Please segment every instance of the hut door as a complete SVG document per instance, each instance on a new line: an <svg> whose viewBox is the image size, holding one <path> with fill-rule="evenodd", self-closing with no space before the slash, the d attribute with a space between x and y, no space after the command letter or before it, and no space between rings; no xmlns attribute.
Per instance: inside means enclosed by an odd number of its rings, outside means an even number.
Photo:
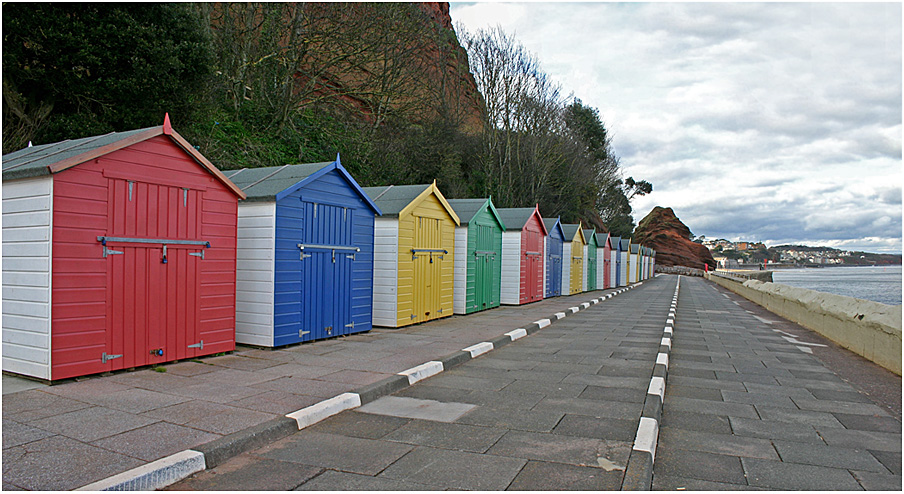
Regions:
<svg viewBox="0 0 904 494"><path fill-rule="evenodd" d="M478 311L498 305L494 298L494 281L497 286L499 281L495 279L497 258L499 254L495 249L494 242L494 230L492 226L486 225L477 225L476 229L475 276L475 304Z"/></svg>
<svg viewBox="0 0 904 494"><path fill-rule="evenodd" d="M200 191L117 179L109 179L107 235L100 238L107 269L107 351L98 357L113 370L164 362L191 357L202 354L203 343L200 339L200 269L206 242L200 239Z"/></svg>
<svg viewBox="0 0 904 494"><path fill-rule="evenodd" d="M543 276L542 249L544 240L541 234L536 231L527 230L522 233L525 239L524 247L526 248L524 255L526 285L522 297L522 302L532 302L542 299Z"/></svg>
<svg viewBox="0 0 904 494"><path fill-rule="evenodd" d="M575 294L581 292L583 272L583 260L582 245L573 242L572 247L572 257L571 274L572 272L571 281L570 294ZM579 255L574 255L576 250Z"/></svg>
<svg viewBox="0 0 904 494"><path fill-rule="evenodd" d="M415 217L414 248L412 249L414 278L413 297L413 321L420 322L430 320L442 316L441 296L442 278L442 265L446 252L442 244L441 220L435 218L421 217Z"/></svg>
<svg viewBox="0 0 904 494"><path fill-rule="evenodd" d="M590 255L588 251L587 273L588 279L587 285L588 291L592 291L597 289L596 283L597 279L597 260L596 255ZM595 250L595 247L590 246L589 249Z"/></svg>
<svg viewBox="0 0 904 494"><path fill-rule="evenodd" d="M308 341L349 334L355 328L351 315L352 271L358 249L353 245L352 230L354 209L339 206L303 201L302 223L304 243L299 244L301 267L301 284L299 296L299 341Z"/></svg>

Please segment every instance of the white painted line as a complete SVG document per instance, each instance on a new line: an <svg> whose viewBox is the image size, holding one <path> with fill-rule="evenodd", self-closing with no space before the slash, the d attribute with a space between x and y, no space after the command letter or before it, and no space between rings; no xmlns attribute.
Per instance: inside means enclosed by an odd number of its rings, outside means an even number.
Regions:
<svg viewBox="0 0 904 494"><path fill-rule="evenodd" d="M755 315L753 317L765 324L770 325L775 323L775 321L768 320Z"/></svg>
<svg viewBox="0 0 904 494"><path fill-rule="evenodd" d="M666 324L669 325L674 325L674 318L668 318Z"/></svg>
<svg viewBox="0 0 904 494"><path fill-rule="evenodd" d="M723 293L722 295L727 298L730 299L730 296L726 294Z"/></svg>
<svg viewBox="0 0 904 494"><path fill-rule="evenodd" d="M589 308L590 307L590 303L586 302L584 303L582 303L581 306L582 307L585 309Z"/></svg>
<svg viewBox="0 0 904 494"><path fill-rule="evenodd" d="M464 351L469 352L472 358L476 358L478 356L493 350L494 348L493 344L489 342L482 342L463 349L461 350Z"/></svg>
<svg viewBox="0 0 904 494"><path fill-rule="evenodd" d="M663 331L671 335L673 333L672 328L673 327L666 326Z"/></svg>
<svg viewBox="0 0 904 494"><path fill-rule="evenodd" d="M658 353L656 361L656 364L660 364L665 366L667 370L669 361L668 354L664 353Z"/></svg>
<svg viewBox="0 0 904 494"><path fill-rule="evenodd" d="M557 320L560 319L562 319L566 317L566 314L563 312L559 312L554 314Z"/></svg>
<svg viewBox="0 0 904 494"><path fill-rule="evenodd" d="M812 343L799 341L794 338L791 338L784 336L782 338L796 345L801 345L819 347L826 347L826 345L822 344Z"/></svg>
<svg viewBox="0 0 904 494"><path fill-rule="evenodd" d="M360 396L356 393L344 393L335 397L323 401L292 413L285 415L289 418L295 419L298 425L299 430L316 423L324 419L348 409L355 408L361 406Z"/></svg>
<svg viewBox="0 0 904 494"><path fill-rule="evenodd" d="M651 378L651 380L647 394L658 395L662 401L664 399L665 385L665 380L661 377L655 376Z"/></svg>
<svg viewBox="0 0 904 494"><path fill-rule="evenodd" d="M611 293L605 298L610 299L615 295Z"/></svg>
<svg viewBox="0 0 904 494"><path fill-rule="evenodd" d="M205 470L206 465L203 453L191 450L186 450L87 485L74 490L81 491L91 491L114 490L153 491L168 486L197 472Z"/></svg>
<svg viewBox="0 0 904 494"><path fill-rule="evenodd" d="M526 329L520 328L519 328L504 334L510 337L512 341L516 340L523 337L527 336L527 332Z"/></svg>
<svg viewBox="0 0 904 494"><path fill-rule="evenodd" d="M442 362L438 361L431 361L398 373L398 375L408 376L409 384L413 384L443 371L444 369Z"/></svg>
<svg viewBox="0 0 904 494"><path fill-rule="evenodd" d="M797 348L803 352L809 354L813 354L812 349L805 347L798 346Z"/></svg>
<svg viewBox="0 0 904 494"><path fill-rule="evenodd" d="M573 313L571 314L577 313L580 309L577 307L572 307L567 310L569 310Z"/></svg>
<svg viewBox="0 0 904 494"><path fill-rule="evenodd" d="M598 299L593 299L589 302L595 305L596 304L600 302L600 300Z"/></svg>
<svg viewBox="0 0 904 494"><path fill-rule="evenodd" d="M534 323L538 324L539 328L541 329L551 324L551 321L548 319L540 319L542 320L534 321Z"/></svg>
<svg viewBox="0 0 904 494"><path fill-rule="evenodd" d="M655 459L655 453L658 436L658 422L654 419L647 417L641 417L633 447L633 450L649 452Z"/></svg>
<svg viewBox="0 0 904 494"><path fill-rule="evenodd" d="M671 343L670 338L665 338L664 336L661 341L661 345L665 345L671 348Z"/></svg>

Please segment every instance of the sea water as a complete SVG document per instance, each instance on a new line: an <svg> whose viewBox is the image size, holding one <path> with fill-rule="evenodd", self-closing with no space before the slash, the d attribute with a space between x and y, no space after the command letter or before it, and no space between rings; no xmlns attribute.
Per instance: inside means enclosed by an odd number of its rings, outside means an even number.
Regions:
<svg viewBox="0 0 904 494"><path fill-rule="evenodd" d="M889 305L902 305L902 265L892 266L834 267L798 269L781 269L773 271L773 282L828 293L874 301Z"/></svg>

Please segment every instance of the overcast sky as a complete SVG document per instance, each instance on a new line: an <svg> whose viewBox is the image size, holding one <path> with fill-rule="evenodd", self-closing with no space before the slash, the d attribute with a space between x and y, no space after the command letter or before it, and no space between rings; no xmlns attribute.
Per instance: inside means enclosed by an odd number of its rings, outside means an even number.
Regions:
<svg viewBox="0 0 904 494"><path fill-rule="evenodd" d="M902 4L676 3L514 3L452 3L451 19L471 30L499 25L539 57L544 70L587 105L597 108L612 136L625 176L647 180L654 185L654 193L633 201L635 223L655 206L672 207L679 218L697 235L734 240L764 241L769 245L797 243L876 252L902 252Z"/></svg>

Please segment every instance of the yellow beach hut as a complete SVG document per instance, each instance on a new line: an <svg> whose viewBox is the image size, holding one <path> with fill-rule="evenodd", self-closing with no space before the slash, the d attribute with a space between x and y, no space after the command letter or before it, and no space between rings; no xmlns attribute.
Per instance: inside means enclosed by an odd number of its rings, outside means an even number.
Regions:
<svg viewBox="0 0 904 494"><path fill-rule="evenodd" d="M454 245L455 227L460 224L459 218L437 187L435 181L431 184L417 185L367 187L363 189L385 214L375 220L374 261L373 326L400 327L453 315Z"/></svg>
<svg viewBox="0 0 904 494"><path fill-rule="evenodd" d="M565 235L565 239L563 245L563 265L562 284L563 282L562 294L572 295L582 292L586 276L585 259L585 248L587 242L582 229L582 224L561 224Z"/></svg>

